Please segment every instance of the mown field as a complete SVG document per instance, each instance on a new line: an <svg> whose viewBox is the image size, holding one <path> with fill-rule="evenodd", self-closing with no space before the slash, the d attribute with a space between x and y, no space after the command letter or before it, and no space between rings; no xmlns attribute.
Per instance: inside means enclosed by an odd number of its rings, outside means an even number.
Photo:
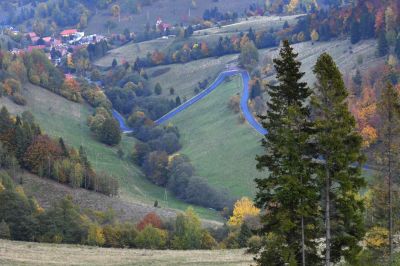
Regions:
<svg viewBox="0 0 400 266"><path fill-rule="evenodd" d="M145 266L150 265L154 266L183 265L201 265L205 266L218 265L233 266L250 265L252 261L252 255L244 254L244 250L224 250L202 251L198 250L190 251L171 251L167 250L161 251L146 250L120 249L101 248L73 245L62 245L22 242L17 242L0 240L0 265L8 265L12 266L21 265L28 265L32 266L41 265L138 265Z"/></svg>
<svg viewBox="0 0 400 266"><path fill-rule="evenodd" d="M20 113L25 110L29 110L35 115L36 119L42 127L46 133L54 137L63 137L66 143L78 148L81 144L87 151L89 159L97 171L104 171L118 178L120 186L120 197L122 201L135 203L140 202L152 205L157 199L163 208L168 208L184 210L189 206L177 200L170 193L146 180L141 171L126 159L121 160L117 155L117 148L111 148L102 144L94 139L86 123L88 117L92 112L91 108L85 105L73 103L44 89L28 84L24 86L23 94L27 100L28 104L24 107L17 106L5 98L0 98L0 106L5 105L13 114ZM134 138L124 136L121 145L125 153L126 157L131 153L135 142ZM195 208L202 218L219 219L219 216L213 211L202 208Z"/></svg>
<svg viewBox="0 0 400 266"><path fill-rule="evenodd" d="M255 155L262 152L262 150L259 142L262 136L247 124L239 122L239 114L236 114L228 108L228 103L231 96L242 93L242 82L240 77L237 76L230 81L222 84L204 99L175 117L172 121L180 130L182 137L183 148L180 153L188 155L192 161L198 175L207 178L210 184L222 188L226 188L237 197L246 196L254 197L255 189L254 178L262 176L256 169Z"/></svg>

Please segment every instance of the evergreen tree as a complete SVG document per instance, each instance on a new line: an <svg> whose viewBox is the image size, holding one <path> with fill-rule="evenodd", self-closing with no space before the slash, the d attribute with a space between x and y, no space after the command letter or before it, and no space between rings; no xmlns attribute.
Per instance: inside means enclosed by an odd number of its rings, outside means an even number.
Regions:
<svg viewBox="0 0 400 266"><path fill-rule="evenodd" d="M382 30L379 35L378 38L378 55L380 56L384 56L388 54L389 52L389 45L387 40L386 37L384 30Z"/></svg>
<svg viewBox="0 0 400 266"><path fill-rule="evenodd" d="M62 153L63 156L65 157L69 157L69 153L67 148L62 137L59 138L59 143Z"/></svg>
<svg viewBox="0 0 400 266"><path fill-rule="evenodd" d="M252 41L254 44L256 41L256 36L254 30L250 27L249 31L248 32L247 36L251 42Z"/></svg>
<svg viewBox="0 0 400 266"><path fill-rule="evenodd" d="M349 111L346 99L348 95L340 72L330 55L325 53L320 56L314 68L314 72L317 79L312 104L315 117L315 144L317 148L315 158L316 164L316 173L321 185L323 208L324 212L326 248L325 253L325 265L339 262L343 255L347 260L353 258L361 250L359 243L364 234L363 217L364 204L357 194L364 185L364 180L361 176L361 166L364 159L361 151L362 139L355 129L355 119Z"/></svg>
<svg viewBox="0 0 400 266"><path fill-rule="evenodd" d="M360 96L362 91L362 77L361 73L359 69L357 69L356 73L352 80L353 80L354 83L356 88L355 87L355 92L356 96Z"/></svg>
<svg viewBox="0 0 400 266"><path fill-rule="evenodd" d="M251 93L250 98L253 99L257 97L257 96L261 96L262 92L261 94L261 85L259 80L258 79L254 82L256 83L251 87Z"/></svg>
<svg viewBox="0 0 400 266"><path fill-rule="evenodd" d="M175 101L175 105L177 106L181 105L181 100L179 96L177 96Z"/></svg>
<svg viewBox="0 0 400 266"><path fill-rule="evenodd" d="M390 258L393 259L393 236L394 232L393 228L394 224L393 215L394 203L393 190L393 181L395 177L396 165L400 158L399 150L400 146L400 141L399 137L400 129L400 99L399 95L392 85L390 83L385 91L382 94L381 99L378 105L379 106L378 111L381 123L379 130L378 155L378 161L381 168L382 180L387 181L387 186L381 186L387 188L387 210L386 217L387 215L389 238L389 250Z"/></svg>
<svg viewBox="0 0 400 266"><path fill-rule="evenodd" d="M3 106L1 110L0 111L0 141L2 141L6 146L10 146L12 144L11 141L12 138L14 125L9 112L8 112L7 108Z"/></svg>
<svg viewBox="0 0 400 266"><path fill-rule="evenodd" d="M260 265L281 265L279 261L286 263L295 263L299 265L317 265L319 260L316 254L316 245L314 241L317 237L318 197L317 185L312 177L311 156L311 147L308 143L311 130L309 99L311 92L306 83L300 81L304 75L300 70L301 63L295 60L298 55L293 50L288 41L284 41L280 54L280 58L274 60L277 73L278 85L268 85L268 92L270 97L267 114L263 121L263 127L269 131L262 143L266 154L256 157L258 163L256 167L260 170L267 169L269 173L268 177L256 180L258 191L256 195L256 206L267 210L262 217L263 226L261 233L267 233L277 240L275 245L266 244L257 261ZM276 253L276 249L282 249L281 253Z"/></svg>
<svg viewBox="0 0 400 266"><path fill-rule="evenodd" d="M156 95L161 95L162 93L162 88L160 84L161 83L157 83L155 87L154 91Z"/></svg>
<svg viewBox="0 0 400 266"><path fill-rule="evenodd" d="M0 223L0 239L11 239L10 229L6 222L5 223L4 218Z"/></svg>
<svg viewBox="0 0 400 266"><path fill-rule="evenodd" d="M243 248L247 247L247 243L248 239L252 236L252 233L250 229L246 223L244 221L241 226L238 238L238 242L240 247Z"/></svg>
<svg viewBox="0 0 400 266"><path fill-rule="evenodd" d="M117 60L114 58L112 62L112 68L115 68L118 64Z"/></svg>
<svg viewBox="0 0 400 266"><path fill-rule="evenodd" d="M355 20L354 19L351 25L351 43L354 44L358 43L360 40L361 39L360 26L359 22L358 22Z"/></svg>
<svg viewBox="0 0 400 266"><path fill-rule="evenodd" d="M396 40L395 49L395 53L398 59L400 60L400 36L398 36Z"/></svg>

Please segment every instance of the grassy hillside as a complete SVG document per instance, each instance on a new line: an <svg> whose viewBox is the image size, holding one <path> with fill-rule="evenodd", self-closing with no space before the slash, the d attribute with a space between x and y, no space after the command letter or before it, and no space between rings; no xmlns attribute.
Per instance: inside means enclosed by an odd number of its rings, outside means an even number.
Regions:
<svg viewBox="0 0 400 266"><path fill-rule="evenodd" d="M17 106L5 98L0 98L0 106L4 105L14 114L29 110L33 113L45 132L52 136L57 137L61 136L69 144L76 147L83 145L87 151L90 160L97 171L103 171L113 175L118 178L120 186L120 198L127 202L141 202L153 205L155 200L158 200L162 207L184 210L189 206L177 200L163 189L147 181L139 169L135 167L132 163L119 159L117 155L117 149L106 146L93 139L90 131L86 124L87 117L92 111L90 107L71 102L44 89L28 84L23 89L23 95L28 101L27 106L23 107ZM124 136L121 145L124 150L125 154L130 154L133 148L135 141L133 138ZM196 211L204 218L218 219L217 214L210 210L202 208L196 208ZM166 197L168 201L164 201Z"/></svg>
<svg viewBox="0 0 400 266"><path fill-rule="evenodd" d="M259 142L261 138L257 133L246 124L242 125L238 123L238 116L226 107L231 96L241 91L237 78L231 82L222 85L203 100L176 116L172 121L180 130L182 136L183 146L182 152L190 157L199 175L208 178L211 184L221 187L227 188L237 196L248 195L253 195L255 189L253 179L261 174L255 170L255 156L262 151ZM299 58L303 63L302 70L306 72L305 80L312 86L314 79L312 68L319 55L324 52L330 52L344 74L353 74L357 68L365 68L372 63L378 60L375 55L376 45L375 41L366 41L352 47L348 40L339 40L330 42L312 44L311 42L293 45L300 54ZM197 82L212 74L217 69L224 70L225 64L235 59L236 55L229 55L217 59L201 60L183 64L170 65L170 71L153 79L153 83L160 82L165 89L171 86L175 87L176 94L189 97L193 96L193 90ZM266 56L273 58L278 55L279 49L270 49L260 50L261 65ZM149 69L150 74L161 67Z"/></svg>
<svg viewBox="0 0 400 266"><path fill-rule="evenodd" d="M156 1L150 6L146 6L142 8L141 12L137 14L133 14L129 12L129 7L123 5L124 0L117 1L117 3L122 6L121 21L111 16L110 8L103 10L97 10L94 16L88 21L88 25L85 31L92 33L107 33L107 29L104 25L107 20L110 20L116 23L116 28L111 31L120 33L126 28L133 32L143 32L147 22L151 25L155 24L157 19L160 17L166 22L173 25L183 22L187 22L201 18L205 9L216 7L222 12L235 11L242 14L247 7L255 1L253 0L243 0L239 1L221 0L217 1L209 0L199 0L195 1L181 0L160 0ZM194 7L192 2L197 3ZM190 18L189 15L189 8L190 10Z"/></svg>
<svg viewBox="0 0 400 266"><path fill-rule="evenodd" d="M44 244L24 242L16 242L0 240L0 264L3 265L99 265L139 265L143 266L150 265L154 266L181 265L223 265L230 266L249 265L252 261L252 256L244 254L243 250L185 251L171 251L167 250L163 251L123 249L115 249L88 247L75 245L66 245Z"/></svg>
<svg viewBox="0 0 400 266"><path fill-rule="evenodd" d="M198 175L206 177L211 184L222 188L226 188L236 196L253 196L255 191L254 178L260 175L255 166L256 165L255 156L262 151L259 143L261 136L252 128L246 123L240 124L238 115L228 108L229 97L242 92L242 83L241 78L235 77L231 81L224 83L203 100L177 116L172 121L180 130L182 137L183 148L181 152L190 157Z"/></svg>

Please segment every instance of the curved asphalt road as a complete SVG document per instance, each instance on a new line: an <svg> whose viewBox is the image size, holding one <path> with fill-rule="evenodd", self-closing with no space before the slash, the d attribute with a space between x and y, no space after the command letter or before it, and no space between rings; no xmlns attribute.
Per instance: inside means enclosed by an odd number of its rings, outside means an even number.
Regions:
<svg viewBox="0 0 400 266"><path fill-rule="evenodd" d="M218 87L227 77L234 76L239 74L242 76L243 86L243 91L240 104L242 112L245 118L250 125L258 132L263 135L267 135L267 130L262 127L253 116L248 106L248 101L250 92L249 87L250 76L248 72L244 70L237 69L233 69L221 73L213 83L206 89L192 98L171 111L162 117L155 121L155 125L160 125L171 119L178 114L191 106L205 97Z"/></svg>
<svg viewBox="0 0 400 266"><path fill-rule="evenodd" d="M124 119L123 116L114 109L113 108L112 113L113 117L119 122L120 128L122 132L123 133L127 134L128 133L132 133L133 131L133 129L129 128L126 124Z"/></svg>
<svg viewBox="0 0 400 266"><path fill-rule="evenodd" d="M250 94L249 85L250 77L248 72L244 70L236 69L233 69L220 73L216 80L206 89L192 98L171 111L155 121L155 125L160 125L171 119L178 114L188 108L208 95L213 91L228 77L234 76L240 74L242 78L243 86L243 91L240 104L241 109L244 116L248 123L258 132L263 135L267 135L267 130L263 128L253 116L248 106L249 94ZM113 110L113 114L114 118L118 120L122 133L130 133L134 131L126 125L123 117L115 110Z"/></svg>

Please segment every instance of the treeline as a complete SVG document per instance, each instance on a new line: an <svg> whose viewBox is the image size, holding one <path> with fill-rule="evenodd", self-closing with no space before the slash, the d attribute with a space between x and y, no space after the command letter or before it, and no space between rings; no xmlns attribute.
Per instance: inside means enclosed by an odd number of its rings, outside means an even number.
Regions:
<svg viewBox="0 0 400 266"><path fill-rule="evenodd" d="M394 46L397 36L399 22L398 13L398 3L394 0L387 1L358 1L352 4L344 5L343 6L331 4L328 9L323 9L315 10L310 14L300 19L296 26L291 30L292 40L295 35L304 37L304 40L314 40L328 41L331 39L346 35L351 37L351 42L354 44L363 39L379 38L380 42L385 42L385 40ZM311 36L314 31L314 37ZM378 52L382 55L382 51Z"/></svg>
<svg viewBox="0 0 400 266"><path fill-rule="evenodd" d="M114 196L118 194L118 183L116 179L103 173L97 173L94 171L83 147L78 150L68 147L61 138L57 141L42 133L41 129L35 122L31 113L25 112L21 116L12 117L4 106L0 112L0 164L1 168L6 169L17 170L21 168L39 176L51 179L63 184L66 184L72 187L79 187L98 192L110 196Z"/></svg>
<svg viewBox="0 0 400 266"><path fill-rule="evenodd" d="M7 239L23 241L75 244L117 248L166 249L176 249L180 250L230 248L246 247L250 244L257 247L260 242L257 236L252 236L250 228L257 227L257 213L249 200L244 199L238 203L232 224L214 229L203 229L196 213L190 207L183 213L179 213L176 218L165 220L161 219L156 213L150 212L136 224L131 222L121 223L116 219L114 211L110 209L104 212L95 211L88 209L82 210L72 202L72 197L69 196L52 204L48 209L42 209L34 197L27 197L21 186L16 186L12 179L6 171L0 170L0 177L0 232L0 239Z"/></svg>
<svg viewBox="0 0 400 266"><path fill-rule="evenodd" d="M15 186L12 180L5 171L0 171L0 199L2 203L0 207L0 238L26 241L73 244L80 244L119 248L135 248L158 249L170 248L179 249L210 249L216 247L217 243L207 230L202 229L197 215L190 209L185 214L179 214L175 221L164 222L154 213L148 213L137 225L132 223L121 223L116 220L113 209L103 212L89 210L81 211L72 201L71 196L54 203L49 209L42 209L34 198L28 198L20 186Z"/></svg>
<svg viewBox="0 0 400 266"><path fill-rule="evenodd" d="M258 49L263 49L277 46L282 38L282 32L273 30L256 32L251 28L250 28L247 33L241 33L231 36L220 37L216 44L214 45L205 41L200 42L196 41L187 42L179 48L179 46L174 50L170 50L166 53L162 51L157 50L147 54L146 58L137 58L134 65L140 67L138 68L178 63L184 63L205 58L225 55L239 53L244 45L249 42L253 42Z"/></svg>

